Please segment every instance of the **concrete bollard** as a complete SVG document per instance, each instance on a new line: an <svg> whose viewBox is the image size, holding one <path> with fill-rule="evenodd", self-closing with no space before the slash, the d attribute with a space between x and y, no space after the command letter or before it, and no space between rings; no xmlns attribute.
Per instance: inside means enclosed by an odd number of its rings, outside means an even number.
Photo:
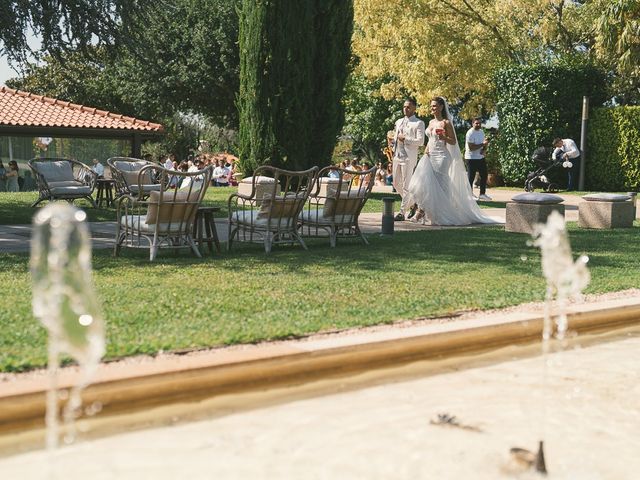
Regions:
<svg viewBox="0 0 640 480"><path fill-rule="evenodd" d="M394 235L394 207L395 197L382 197L383 205L384 205L382 219L382 228L381 235Z"/></svg>

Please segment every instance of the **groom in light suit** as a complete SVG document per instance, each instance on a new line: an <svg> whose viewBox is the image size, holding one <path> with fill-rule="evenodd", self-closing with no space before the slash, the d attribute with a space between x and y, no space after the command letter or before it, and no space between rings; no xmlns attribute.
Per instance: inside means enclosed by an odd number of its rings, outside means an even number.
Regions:
<svg viewBox="0 0 640 480"><path fill-rule="evenodd" d="M393 145L394 149L393 164L393 185L395 189L401 196L402 200L399 213L395 217L396 222L405 220L405 214L411 200L408 188L412 175L417 163L419 147L425 144L425 124L415 116L416 107L416 103L414 99L408 99L404 101L403 109L404 117L397 120L395 124Z"/></svg>

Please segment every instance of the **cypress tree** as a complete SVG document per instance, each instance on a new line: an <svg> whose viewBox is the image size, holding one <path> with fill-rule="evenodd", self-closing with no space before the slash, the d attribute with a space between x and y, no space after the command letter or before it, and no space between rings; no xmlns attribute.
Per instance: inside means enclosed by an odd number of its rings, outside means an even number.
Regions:
<svg viewBox="0 0 640 480"><path fill-rule="evenodd" d="M344 109L341 101L349 71L349 65L351 54L351 40L353 28L353 2L344 0L316 0L315 33L316 50L313 66L314 91L312 109L314 128L311 145L310 165L326 165L330 163L337 136L339 135L344 123Z"/></svg>
<svg viewBox="0 0 640 480"><path fill-rule="evenodd" d="M249 174L259 165L266 164L292 169L301 169L328 163L337 136L343 124L343 114L340 102L347 73L353 18L352 0L243 0L240 15L240 91L238 101L240 124L240 156L242 169Z"/></svg>

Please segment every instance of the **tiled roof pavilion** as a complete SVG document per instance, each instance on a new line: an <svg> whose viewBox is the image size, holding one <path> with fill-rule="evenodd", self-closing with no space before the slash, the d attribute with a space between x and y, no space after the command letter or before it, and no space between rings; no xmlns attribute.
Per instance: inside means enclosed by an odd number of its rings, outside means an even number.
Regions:
<svg viewBox="0 0 640 480"><path fill-rule="evenodd" d="M132 145L132 155L139 157L141 141L164 135L164 129L162 125L85 106L9 88L5 86L0 86L0 135L25 135L38 136L131 139Z"/></svg>

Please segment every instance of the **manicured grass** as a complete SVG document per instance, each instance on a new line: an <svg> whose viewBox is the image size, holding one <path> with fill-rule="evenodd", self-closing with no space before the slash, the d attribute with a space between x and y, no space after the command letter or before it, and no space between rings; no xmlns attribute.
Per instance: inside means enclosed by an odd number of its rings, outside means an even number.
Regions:
<svg viewBox="0 0 640 480"><path fill-rule="evenodd" d="M34 214L40 207L45 206L48 202L43 202L34 208L30 206L38 197L37 192L26 192L14 193L0 192L0 225L26 224L30 224ZM227 200L230 194L237 189L233 187L218 187L216 188L209 188L205 197L204 205L221 207L223 210L216 215L220 216L227 216ZM106 207L94 209L88 201L84 200L75 200L74 205L82 209L87 213L88 221L115 221L115 207L106 208Z"/></svg>
<svg viewBox="0 0 640 480"><path fill-rule="evenodd" d="M37 209L49 202L43 202L33 209L30 205L37 199L37 192L26 192L14 193L0 192L0 225L7 225L30 224ZM207 191L203 205L221 207L220 212L215 213L215 217L227 217L228 197L237 190L236 187L211 187ZM87 212L88 221L92 222L101 221L115 221L115 207L94 209L87 200L78 200L73 204ZM385 193L373 192L364 207L363 212L368 213L383 212L383 198L392 196L395 200L395 206L398 210L401 199L399 195L394 193ZM504 208L505 204L501 202L479 202L480 208L500 207Z"/></svg>
<svg viewBox="0 0 640 480"><path fill-rule="evenodd" d="M398 233L392 237L368 236L372 245L366 246L355 240L339 242L337 249L329 249L326 239L309 240L309 252L297 247L277 247L269 257L265 255L261 245L240 244L230 253L201 259L164 250L156 263L148 263L146 251L125 251L121 258L113 258L108 250L94 251L94 280L107 323L108 358L130 355L286 338L321 331L395 322L400 320L454 313L462 310L498 308L543 299L545 289L538 250L526 245L527 235L505 233L500 226ZM0 371L17 371L43 366L46 361L45 332L31 313L31 292L27 254L0 254L0 283L4 288L0 301ZM570 231L574 252L589 254L592 282L587 291L595 293L623 290L640 285L638 227L609 231L581 230L572 225Z"/></svg>

